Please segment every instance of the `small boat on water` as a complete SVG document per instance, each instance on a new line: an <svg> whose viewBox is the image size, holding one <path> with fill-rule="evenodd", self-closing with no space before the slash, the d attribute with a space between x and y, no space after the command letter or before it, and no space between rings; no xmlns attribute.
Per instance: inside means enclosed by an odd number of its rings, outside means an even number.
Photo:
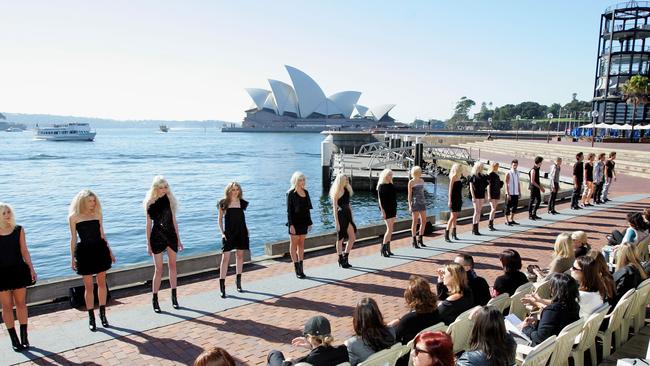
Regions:
<svg viewBox="0 0 650 366"><path fill-rule="evenodd" d="M10 127L5 130L7 132L23 132L23 129L15 127Z"/></svg>
<svg viewBox="0 0 650 366"><path fill-rule="evenodd" d="M89 123L68 123L66 124L56 124L50 127L39 127L37 125L35 138L43 140L60 141L93 141L97 132L91 129Z"/></svg>
<svg viewBox="0 0 650 366"><path fill-rule="evenodd" d="M164 132L168 132L169 131L169 127L167 125L163 124L159 126L160 130L160 131Z"/></svg>

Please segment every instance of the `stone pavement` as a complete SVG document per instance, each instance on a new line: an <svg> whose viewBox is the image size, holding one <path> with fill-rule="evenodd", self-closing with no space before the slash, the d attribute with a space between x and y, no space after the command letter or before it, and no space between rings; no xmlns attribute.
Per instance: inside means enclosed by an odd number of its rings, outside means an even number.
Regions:
<svg viewBox="0 0 650 366"><path fill-rule="evenodd" d="M417 273L428 277L434 282L434 271L460 251L475 255L478 273L492 283L500 273L498 253L507 248L518 249L526 265L534 262L544 268L549 262L554 238L559 232L582 229L588 232L591 246L599 249L605 242L604 236L615 228L624 227L627 212L640 210L650 205L648 194L618 196L608 204L578 211L567 210L567 203L558 206L562 214L534 222L524 220L525 213L519 215L520 227L497 225L498 231L490 232L482 227L483 236L477 237L466 232L468 225L460 227L461 242L447 243L438 235L426 238L427 249L410 248L409 238L396 240L394 245L395 258L379 257L377 245L359 247L353 251L350 260L355 267L348 270L337 268L335 254L316 256L305 261L308 280L296 280L291 263L272 261L270 265L260 264L246 266L244 276L244 293L238 294L229 286L227 299L219 298L215 279L179 286L179 300L183 309L175 311L170 307L168 291L161 292L163 314L155 314L151 309L149 293L114 299L107 310L112 327L92 333L87 330L86 312L71 309L30 317L30 338L33 348L22 354L12 352L4 329L0 341L6 350L0 354L0 365L12 364L30 360L24 364L49 365L99 365L134 364L153 365L190 364L204 347L217 346L225 348L243 365L263 365L270 349L280 349L288 356L299 356L305 351L294 349L290 344L291 339L300 335L304 321L315 314L324 314L331 320L336 343L341 342L352 335L352 310L359 299L368 295L376 299L387 321L400 317L406 310L402 296L410 274Z"/></svg>

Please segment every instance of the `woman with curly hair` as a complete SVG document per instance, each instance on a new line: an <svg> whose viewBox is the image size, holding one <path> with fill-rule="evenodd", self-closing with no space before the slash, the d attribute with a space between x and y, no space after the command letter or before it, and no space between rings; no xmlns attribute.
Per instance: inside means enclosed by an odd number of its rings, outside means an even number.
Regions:
<svg viewBox="0 0 650 366"><path fill-rule="evenodd" d="M441 321L438 314L437 307L437 296L431 289L429 282L423 277L416 275L410 275L408 286L404 292L404 299L410 311L404 315L399 319L394 320L388 325L395 328L396 341L405 344L414 338L416 334L423 329L436 324Z"/></svg>

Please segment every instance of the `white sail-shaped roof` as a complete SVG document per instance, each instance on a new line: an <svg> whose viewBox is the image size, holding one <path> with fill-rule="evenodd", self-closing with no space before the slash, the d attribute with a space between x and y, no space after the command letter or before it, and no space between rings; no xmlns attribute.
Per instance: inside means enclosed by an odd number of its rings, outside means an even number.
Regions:
<svg viewBox="0 0 650 366"><path fill-rule="evenodd" d="M387 114L388 114L391 109L395 107L395 104L382 104L384 105L379 105L371 108L370 111L375 120L379 121L380 120Z"/></svg>
<svg viewBox="0 0 650 366"><path fill-rule="evenodd" d="M298 99L299 113L300 117L305 118L312 114L326 99L326 97L319 85L309 76L305 73L291 66L285 65L291 79Z"/></svg>
<svg viewBox="0 0 650 366"><path fill-rule="evenodd" d="M298 114L298 103L296 95L294 89L290 85L278 80L268 79L269 83L276 101L278 114L282 115L286 112L290 112Z"/></svg>
<svg viewBox="0 0 650 366"><path fill-rule="evenodd" d="M343 114L343 113L337 105L332 101L326 98L317 108L315 112L325 116Z"/></svg>
<svg viewBox="0 0 650 366"><path fill-rule="evenodd" d="M271 92L269 90L258 88L246 88L246 90L254 102L257 108L257 109L262 110L265 106L265 104Z"/></svg>
<svg viewBox="0 0 650 366"><path fill-rule="evenodd" d="M269 93L269 94L265 102L264 103L264 108L273 110L277 115L278 112L278 108L276 104L276 102L272 93Z"/></svg>
<svg viewBox="0 0 650 366"><path fill-rule="evenodd" d="M357 104L355 104L354 107L354 111L353 115L355 116L359 115L361 117L366 117L368 112L369 108L365 106Z"/></svg>
<svg viewBox="0 0 650 366"><path fill-rule="evenodd" d="M350 118L354 110L354 106L357 102L361 96L361 92L353 91L343 91L331 95L328 99L332 101L338 108L342 114L346 118Z"/></svg>

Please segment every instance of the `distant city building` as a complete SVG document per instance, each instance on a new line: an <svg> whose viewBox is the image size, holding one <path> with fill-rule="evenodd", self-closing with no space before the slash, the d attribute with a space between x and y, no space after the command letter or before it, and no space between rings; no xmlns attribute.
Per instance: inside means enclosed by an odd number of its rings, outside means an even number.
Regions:
<svg viewBox="0 0 650 366"><path fill-rule="evenodd" d="M632 76L637 74L650 76L650 3L646 2L629 1L607 8L601 16L597 66L595 78L593 108L599 112L598 122L622 124L631 123L634 117L635 124L648 122L649 105L639 105L633 117L633 105L625 103L620 87Z"/></svg>
<svg viewBox="0 0 650 366"><path fill-rule="evenodd" d="M355 91L344 91L333 94L327 97L318 84L307 74L293 67L285 65L291 81L291 85L282 81L272 79L268 80L270 89L254 88L246 89L254 104L246 113L242 126L246 128L292 128L315 129L347 128L356 129L393 126L396 122L388 113L394 108L396 104L386 104L369 107L358 104L361 92Z"/></svg>

